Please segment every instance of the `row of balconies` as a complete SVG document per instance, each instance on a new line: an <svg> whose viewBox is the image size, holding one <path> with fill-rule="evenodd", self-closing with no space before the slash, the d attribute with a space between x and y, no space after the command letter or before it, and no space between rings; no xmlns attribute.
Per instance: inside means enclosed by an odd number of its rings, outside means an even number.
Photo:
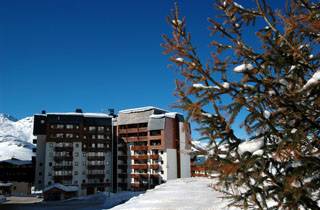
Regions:
<svg viewBox="0 0 320 210"><path fill-rule="evenodd" d="M147 130L148 132L147 127L142 127L140 128L120 128L118 131L119 134L134 133L147 132Z"/></svg>
<svg viewBox="0 0 320 210"><path fill-rule="evenodd" d="M133 169L138 170L142 169L141 170L149 169L148 168L155 170L159 169L160 165L159 167L159 164L132 164L131 167Z"/></svg>

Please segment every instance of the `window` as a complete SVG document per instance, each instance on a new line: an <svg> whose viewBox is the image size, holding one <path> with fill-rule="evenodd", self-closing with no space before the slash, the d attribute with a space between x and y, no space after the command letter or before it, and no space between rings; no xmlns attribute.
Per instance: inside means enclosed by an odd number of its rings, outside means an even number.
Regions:
<svg viewBox="0 0 320 210"><path fill-rule="evenodd" d="M159 152L162 154L163 154L163 151Z"/></svg>
<svg viewBox="0 0 320 210"><path fill-rule="evenodd" d="M89 126L89 131L95 131L96 129L96 127L94 126Z"/></svg>
<svg viewBox="0 0 320 210"><path fill-rule="evenodd" d="M99 126L98 129L98 131L104 131L105 127L104 129L104 126Z"/></svg>
<svg viewBox="0 0 320 210"><path fill-rule="evenodd" d="M56 136L56 138L63 138L64 134L62 133L57 133Z"/></svg>
<svg viewBox="0 0 320 210"><path fill-rule="evenodd" d="M78 171L74 171L74 175L78 175Z"/></svg>
<svg viewBox="0 0 320 210"><path fill-rule="evenodd" d="M150 136L154 136L161 135L161 130L152 130L154 131L150 131Z"/></svg>
<svg viewBox="0 0 320 210"><path fill-rule="evenodd" d="M73 138L73 134L71 133L66 133L65 136L67 138Z"/></svg>
<svg viewBox="0 0 320 210"><path fill-rule="evenodd" d="M74 162L74 165L77 166L78 166L78 162Z"/></svg>
<svg viewBox="0 0 320 210"><path fill-rule="evenodd" d="M48 185L51 185L53 183L50 181L49 180Z"/></svg>
<svg viewBox="0 0 320 210"><path fill-rule="evenodd" d="M67 124L66 127L66 129L73 129L75 127L71 124Z"/></svg>
<svg viewBox="0 0 320 210"><path fill-rule="evenodd" d="M77 144L76 142L75 147L77 147L78 149L79 145L78 142Z"/></svg>
<svg viewBox="0 0 320 210"><path fill-rule="evenodd" d="M39 176L42 176L42 172L39 172Z"/></svg>
<svg viewBox="0 0 320 210"><path fill-rule="evenodd" d="M49 162L49 166L52 166L52 162Z"/></svg>
<svg viewBox="0 0 320 210"><path fill-rule="evenodd" d="M101 135L97 135L97 139L105 139L105 136L100 134Z"/></svg>
<svg viewBox="0 0 320 210"><path fill-rule="evenodd" d="M39 162L39 166L42 166L44 164L40 163Z"/></svg>
<svg viewBox="0 0 320 210"><path fill-rule="evenodd" d="M94 135L91 136L92 139L96 139L96 136Z"/></svg>
<svg viewBox="0 0 320 210"><path fill-rule="evenodd" d="M57 124L56 127L58 129L63 129L64 127L64 125L62 124Z"/></svg>
<svg viewBox="0 0 320 210"><path fill-rule="evenodd" d="M163 160L162 162L161 160L161 164L164 164Z"/></svg>
<svg viewBox="0 0 320 210"><path fill-rule="evenodd" d="M79 152L75 152L75 157L78 157L79 156Z"/></svg>
<svg viewBox="0 0 320 210"><path fill-rule="evenodd" d="M164 171L161 171L161 174L164 174Z"/></svg>
<svg viewBox="0 0 320 210"><path fill-rule="evenodd" d="M78 181L76 180L75 179L74 184L78 184Z"/></svg>

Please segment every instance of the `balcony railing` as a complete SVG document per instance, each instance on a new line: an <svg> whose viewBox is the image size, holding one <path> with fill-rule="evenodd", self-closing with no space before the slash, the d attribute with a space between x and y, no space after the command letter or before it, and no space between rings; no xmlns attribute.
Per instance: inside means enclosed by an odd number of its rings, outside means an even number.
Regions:
<svg viewBox="0 0 320 210"><path fill-rule="evenodd" d="M148 150L148 146L133 146L132 145L131 150Z"/></svg>
<svg viewBox="0 0 320 210"><path fill-rule="evenodd" d="M159 164L150 164L150 168L155 170L159 169Z"/></svg>
<svg viewBox="0 0 320 210"><path fill-rule="evenodd" d="M88 174L87 177L89 179L94 179L95 178L100 179L105 177L105 175L103 174Z"/></svg>
<svg viewBox="0 0 320 210"><path fill-rule="evenodd" d="M159 155L157 154L152 154L154 155L150 155L150 159L157 160L159 159Z"/></svg>
<svg viewBox="0 0 320 210"><path fill-rule="evenodd" d="M142 169L140 170L147 169L148 169L148 165L146 164L135 164L131 165L131 168L137 170Z"/></svg>
<svg viewBox="0 0 320 210"><path fill-rule="evenodd" d="M101 169L101 170L105 169L105 165L89 165L87 167L89 170L94 169L98 169L96 170Z"/></svg>
<svg viewBox="0 0 320 210"><path fill-rule="evenodd" d="M132 158L130 159L137 160L144 160L148 159L148 155L134 155L130 157Z"/></svg>
<svg viewBox="0 0 320 210"><path fill-rule="evenodd" d="M56 152L69 151L73 151L73 147L55 147L54 150Z"/></svg>
<svg viewBox="0 0 320 210"><path fill-rule="evenodd" d="M105 156L88 156L87 159L88 161L95 160L105 160Z"/></svg>
<svg viewBox="0 0 320 210"><path fill-rule="evenodd" d="M63 161L72 161L73 159L73 157L71 156L54 156L54 161L58 162Z"/></svg>
<svg viewBox="0 0 320 210"><path fill-rule="evenodd" d="M52 167L54 168L52 169L57 170L72 170L73 166L56 166L58 165Z"/></svg>
<svg viewBox="0 0 320 210"><path fill-rule="evenodd" d="M138 178L138 179L142 178L146 179L144 178L148 178L149 175L146 173L132 173L134 174L130 174L131 178Z"/></svg>

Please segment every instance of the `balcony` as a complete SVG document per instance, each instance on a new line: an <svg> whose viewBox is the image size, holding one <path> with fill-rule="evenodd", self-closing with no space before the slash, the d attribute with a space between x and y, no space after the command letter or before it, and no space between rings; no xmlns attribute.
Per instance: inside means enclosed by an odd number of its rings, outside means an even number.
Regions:
<svg viewBox="0 0 320 210"><path fill-rule="evenodd" d="M61 182L65 180L72 180L72 175L63 175L59 176L61 175L57 176L59 175L54 175L53 178L54 181L57 182Z"/></svg>
<svg viewBox="0 0 320 210"><path fill-rule="evenodd" d="M155 173L151 174L150 173L150 178L159 178L161 176L159 174Z"/></svg>
<svg viewBox="0 0 320 210"><path fill-rule="evenodd" d="M94 170L95 169L100 170L98 169L102 170L105 169L105 165L89 165L86 167L90 170L93 169Z"/></svg>
<svg viewBox="0 0 320 210"><path fill-rule="evenodd" d="M148 169L148 165L146 164L135 164L131 165L131 168L137 170L141 170Z"/></svg>
<svg viewBox="0 0 320 210"><path fill-rule="evenodd" d="M132 158L130 159L137 160L144 160L148 159L148 155L134 155L130 157Z"/></svg>
<svg viewBox="0 0 320 210"><path fill-rule="evenodd" d="M154 154L149 156L150 158L150 159L154 160L158 160L159 159L159 155L158 154Z"/></svg>
<svg viewBox="0 0 320 210"><path fill-rule="evenodd" d="M106 176L103 174L88 174L87 177L89 179L96 179L94 178L98 179L102 179Z"/></svg>
<svg viewBox="0 0 320 210"><path fill-rule="evenodd" d="M118 160L127 160L127 155L118 155Z"/></svg>
<svg viewBox="0 0 320 210"><path fill-rule="evenodd" d="M71 156L54 156L54 161L58 162L65 161L72 161L73 159L73 157Z"/></svg>
<svg viewBox="0 0 320 210"><path fill-rule="evenodd" d="M133 146L132 145L131 150L148 150L148 146Z"/></svg>
<svg viewBox="0 0 320 210"><path fill-rule="evenodd" d="M118 168L121 169L125 169L125 171L128 167L128 165L126 164L122 164L120 165L119 163Z"/></svg>
<svg viewBox="0 0 320 210"><path fill-rule="evenodd" d="M148 174L146 173L140 173L142 174L137 173L139 174L135 173L134 174L130 174L131 178L135 178L139 179L143 178L144 179L148 178Z"/></svg>
<svg viewBox="0 0 320 210"><path fill-rule="evenodd" d="M124 137L125 141L128 142L140 142L147 141L148 140L147 136L134 136L130 137Z"/></svg>
<svg viewBox="0 0 320 210"><path fill-rule="evenodd" d="M118 177L121 178L127 178L127 174L125 173L118 173Z"/></svg>
<svg viewBox="0 0 320 210"><path fill-rule="evenodd" d="M81 186L84 187L107 187L111 186L111 184L107 182L104 182L100 183L82 183Z"/></svg>
<svg viewBox="0 0 320 210"><path fill-rule="evenodd" d="M54 150L56 152L68 151L72 152L73 151L73 147L55 147Z"/></svg>
<svg viewBox="0 0 320 210"><path fill-rule="evenodd" d="M148 184L144 184L137 182L133 183L131 183L131 188L140 189L147 189L148 188Z"/></svg>
<svg viewBox="0 0 320 210"><path fill-rule="evenodd" d="M159 169L159 164L150 164L150 168L154 170L155 170Z"/></svg>
<svg viewBox="0 0 320 210"><path fill-rule="evenodd" d="M97 160L102 160L100 161L105 160L105 156L88 156L87 159L88 161Z"/></svg>
<svg viewBox="0 0 320 210"><path fill-rule="evenodd" d="M69 171L73 169L73 166L59 166L55 165L57 166L53 166L53 169L57 171L58 170L69 170Z"/></svg>

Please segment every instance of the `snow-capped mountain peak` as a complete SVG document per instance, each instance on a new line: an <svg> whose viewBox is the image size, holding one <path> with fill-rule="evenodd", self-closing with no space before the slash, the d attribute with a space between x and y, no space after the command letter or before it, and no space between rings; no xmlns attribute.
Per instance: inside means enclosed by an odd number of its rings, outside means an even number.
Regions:
<svg viewBox="0 0 320 210"><path fill-rule="evenodd" d="M33 117L27 117L21 120L17 120L13 117L6 114L0 113L0 160L9 159L13 157L18 159L25 160L30 160L33 154L32 150L35 146L32 143L33 137L32 133L33 129Z"/></svg>

